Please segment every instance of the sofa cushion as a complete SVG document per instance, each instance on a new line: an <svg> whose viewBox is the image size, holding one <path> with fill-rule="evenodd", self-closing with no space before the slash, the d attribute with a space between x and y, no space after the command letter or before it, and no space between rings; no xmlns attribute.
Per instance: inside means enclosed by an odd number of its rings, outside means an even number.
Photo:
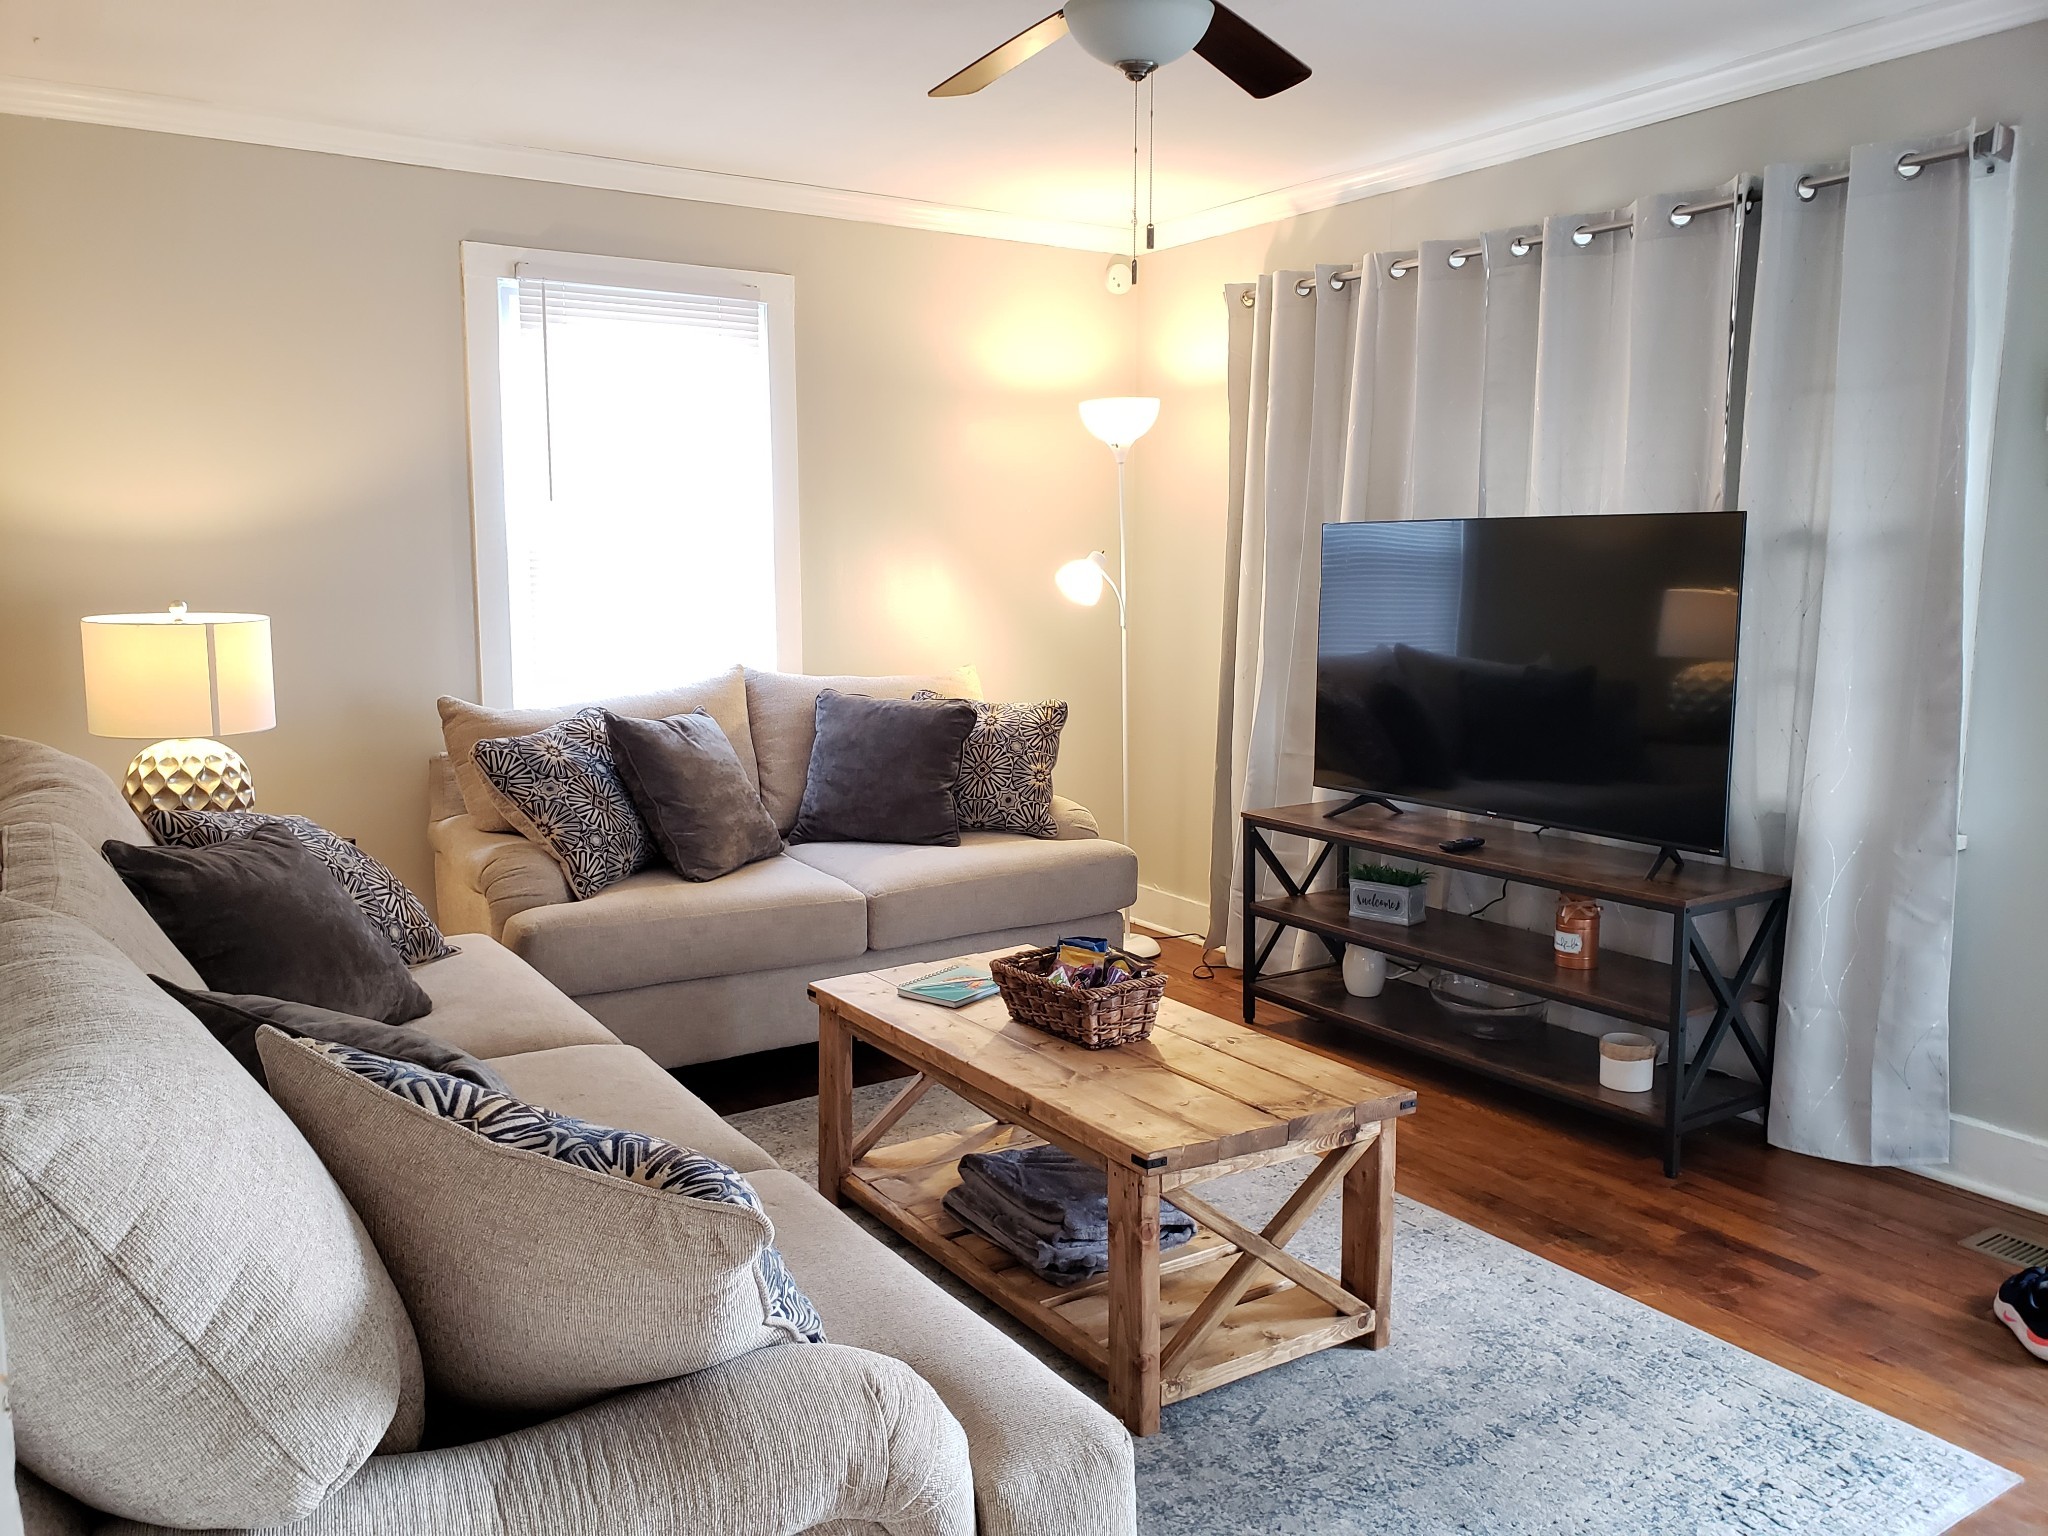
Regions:
<svg viewBox="0 0 2048 1536"><path fill-rule="evenodd" d="M614 1035L518 956L483 934L460 934L453 937L459 953L414 971L414 978L433 1001L433 1010L414 1027L484 1059L571 1045L618 1043Z"/></svg>
<svg viewBox="0 0 2048 1536"><path fill-rule="evenodd" d="M321 862L286 827L265 826L239 839L197 848L135 847L111 840L102 850L150 915L192 963L210 990L280 997L396 1025L424 1015L432 1005L390 945Z"/></svg>
<svg viewBox="0 0 2048 1536"><path fill-rule="evenodd" d="M532 734L570 717L586 704L568 704L561 707L518 709L493 708L445 696L437 700L444 740L462 800L482 831L514 831L514 826L506 821L474 764L471 750L480 739ZM590 701L615 713L651 720L703 709L719 722L751 778L758 783L748 712L749 696L741 668L736 666L712 678L649 694Z"/></svg>
<svg viewBox="0 0 2048 1536"><path fill-rule="evenodd" d="M568 1046L504 1057L489 1063L515 1097L559 1114L648 1134L708 1154L744 1174L775 1167L775 1160L717 1114L637 1048L617 1043Z"/></svg>
<svg viewBox="0 0 2048 1536"><path fill-rule="evenodd" d="M376 930L385 937L408 966L441 958L449 952L445 939L418 897L392 871L352 841L334 833L303 816L247 811L197 811L181 809L152 809L143 819L158 843L178 847L202 847L249 835L263 826L282 826L327 867Z"/></svg>
<svg viewBox="0 0 2048 1536"><path fill-rule="evenodd" d="M508 822L556 859L574 895L587 899L655 861L657 851L612 759L604 711L594 706L529 736L480 739L472 749L473 761Z"/></svg>
<svg viewBox="0 0 2048 1536"><path fill-rule="evenodd" d="M189 1015L105 940L72 919L0 895L0 1274L5 1274L19 1456L43 1479L109 1513L181 1526L238 1528L288 1522L312 1510L377 1449L409 1449L420 1433L422 1398L418 1346L390 1278L343 1194L276 1104Z"/></svg>
<svg viewBox="0 0 2048 1536"><path fill-rule="evenodd" d="M956 793L964 744L977 719L973 702L927 697L909 700L878 698L826 689L815 704L816 728L804 793L790 841L857 841L956 846L961 832Z"/></svg>
<svg viewBox="0 0 2048 1536"><path fill-rule="evenodd" d="M881 950L964 935L1091 916L1129 908L1136 900L1137 857L1122 845L1098 839L1048 840L1000 833L963 833L959 848L817 842L792 847L788 855L834 877L867 897L869 948Z"/></svg>
<svg viewBox="0 0 2048 1536"><path fill-rule="evenodd" d="M402 1458L376 1458L308 1520L268 1536L787 1536L975 1536L973 1476L964 1435L935 1392L900 1360L830 1345L758 1350L718 1367L615 1396L516 1432ZM163 1528L80 1522L29 1529L32 1536L180 1536Z"/></svg>
<svg viewBox="0 0 2048 1536"><path fill-rule="evenodd" d="M29 739L0 736L0 826L22 821L50 822L68 826L95 849L109 839L145 844L149 837L109 776L93 764Z"/></svg>
<svg viewBox="0 0 2048 1536"><path fill-rule="evenodd" d="M1046 838L1058 837L1059 829L1053 813L1053 785L1061 735L1070 714L1066 702L1049 700L1033 703L996 703L974 700L977 722L964 745L956 794L961 830L1011 832ZM923 690L914 697L921 700L939 697Z"/></svg>
<svg viewBox="0 0 2048 1536"><path fill-rule="evenodd" d="M665 869L638 874L587 901L532 909L513 916L505 925L504 942L569 995L613 991L685 979L860 956L868 947L867 900L849 885L786 854L752 864L712 882L688 883Z"/></svg>
<svg viewBox="0 0 2048 1536"><path fill-rule="evenodd" d="M889 1355L909 1365L936 1389L967 1435L981 1536L1035 1536L1048 1532L1086 1532L1093 1536L1124 1536L1136 1529L1134 1459L1130 1436L1109 1413L872 1237L792 1172L771 1170L752 1179L776 1226L778 1243L799 1284L812 1296L834 1341Z"/></svg>
<svg viewBox="0 0 2048 1536"><path fill-rule="evenodd" d="M0 892L75 918L105 938L142 969L188 987L204 986L196 970L152 919L98 849L66 825L47 822L22 822L0 827Z"/></svg>
<svg viewBox="0 0 2048 1536"><path fill-rule="evenodd" d="M773 1228L746 1180L716 1161L641 1134L563 1118L471 1084L338 1046L296 1041L266 1030L258 1042L273 1093L334 1172L385 1256L416 1327L429 1383L455 1403L489 1409L556 1412L619 1389L701 1370L764 1346L816 1334L816 1318L772 1248Z"/></svg>
<svg viewBox="0 0 2048 1536"><path fill-rule="evenodd" d="M606 713L606 729L618 773L665 863L686 880L707 881L782 851L782 839L760 801L758 792L717 722L702 710L653 722Z"/></svg>
<svg viewBox="0 0 2048 1536"><path fill-rule="evenodd" d="M952 673L888 676L814 676L745 670L745 688L761 798L784 836L794 826L802 802L815 733L815 705L820 692L828 688L880 698L906 698L927 689L949 698L980 698L980 681L970 666Z"/></svg>
<svg viewBox="0 0 2048 1536"><path fill-rule="evenodd" d="M304 1004L256 995L230 994L182 988L156 975L151 979L198 1020L259 1083L265 1080L256 1042L259 1030L267 1026L291 1036L341 1043L422 1066L502 1092L509 1091L503 1079L485 1063L449 1043L407 1027L390 1025Z"/></svg>

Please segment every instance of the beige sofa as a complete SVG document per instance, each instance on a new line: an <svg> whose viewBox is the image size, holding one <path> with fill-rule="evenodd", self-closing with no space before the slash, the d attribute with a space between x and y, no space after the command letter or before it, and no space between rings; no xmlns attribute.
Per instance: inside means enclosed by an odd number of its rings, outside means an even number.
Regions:
<svg viewBox="0 0 2048 1536"><path fill-rule="evenodd" d="M664 868L644 871L588 900L574 901L558 867L543 850L514 832L485 830L452 765L446 753L430 763L430 831L441 925L491 934L623 1038L669 1068L816 1040L816 1021L804 984L822 977L1078 934L1115 938L1137 893L1137 863L1131 850L1099 837L1090 813L1069 800L1055 800L1058 839L968 831L957 848L841 843L790 845L783 854L710 882L688 883ZM821 677L739 669L668 694L606 702L621 714L652 715L703 706L722 724L784 835L796 821L812 747L815 700L822 687L899 698L925 688L955 696L980 696L973 672L929 676ZM574 707L504 715L508 729L531 731L573 712Z"/></svg>
<svg viewBox="0 0 2048 1536"><path fill-rule="evenodd" d="M94 852L105 839L147 840L108 779L92 766L35 743L0 737L0 1312L7 1317L20 1493L30 1536L133 1536L166 1529L158 1496L174 1483L185 1500L229 1499L264 1437L227 1429L272 1401L278 1440L306 1439L318 1417L295 1398L353 1384L292 1378L301 1332L286 1325L316 1299L325 1321L355 1293L320 1296L330 1272L383 1265L357 1223L346 1263L314 1262L287 1218L340 1194L282 1113L144 970L175 968L179 958ZM804 1530L918 1536L1082 1536L1135 1530L1132 1442L1114 1418L884 1247L487 933L455 933L461 953L415 971L435 1008L415 1025L492 1062L518 1094L553 1109L670 1138L742 1169L763 1199L792 1272L823 1314L831 1344L775 1346L688 1378L642 1387L492 1440L373 1455L382 1419L302 1475L268 1519L208 1527L333 1536L749 1536ZM104 1243L106 1262L90 1280L80 1240ZM176 1373L190 1355L204 1366L191 1381Z"/></svg>

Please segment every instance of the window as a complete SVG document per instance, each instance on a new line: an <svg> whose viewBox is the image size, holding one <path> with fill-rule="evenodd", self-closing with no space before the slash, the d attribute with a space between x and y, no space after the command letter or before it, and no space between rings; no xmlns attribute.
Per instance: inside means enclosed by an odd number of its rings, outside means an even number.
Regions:
<svg viewBox="0 0 2048 1536"><path fill-rule="evenodd" d="M484 703L525 707L652 690L707 675L736 662L792 670L800 667L793 385L793 280L786 276L465 243L463 247L480 662Z"/></svg>

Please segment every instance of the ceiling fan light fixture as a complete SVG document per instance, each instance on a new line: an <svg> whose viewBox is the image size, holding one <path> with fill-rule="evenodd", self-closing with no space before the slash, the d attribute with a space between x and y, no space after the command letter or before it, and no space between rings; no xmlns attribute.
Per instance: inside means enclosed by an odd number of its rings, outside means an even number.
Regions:
<svg viewBox="0 0 2048 1536"><path fill-rule="evenodd" d="M1064 12L1070 34L1090 56L1123 70L1129 79L1140 80L1156 69L1180 59L1192 51L1208 31L1216 10L1212 0L1068 0Z"/></svg>

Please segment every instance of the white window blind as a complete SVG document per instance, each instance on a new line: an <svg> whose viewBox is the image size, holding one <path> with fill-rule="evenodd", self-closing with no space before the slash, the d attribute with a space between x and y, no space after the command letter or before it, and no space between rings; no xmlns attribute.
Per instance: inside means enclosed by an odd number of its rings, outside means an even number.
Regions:
<svg viewBox="0 0 2048 1536"><path fill-rule="evenodd" d="M497 280L505 573L511 702L525 707L652 690L704 676L736 663L777 665L775 427L768 305L752 290L696 293L555 277L524 262Z"/></svg>

